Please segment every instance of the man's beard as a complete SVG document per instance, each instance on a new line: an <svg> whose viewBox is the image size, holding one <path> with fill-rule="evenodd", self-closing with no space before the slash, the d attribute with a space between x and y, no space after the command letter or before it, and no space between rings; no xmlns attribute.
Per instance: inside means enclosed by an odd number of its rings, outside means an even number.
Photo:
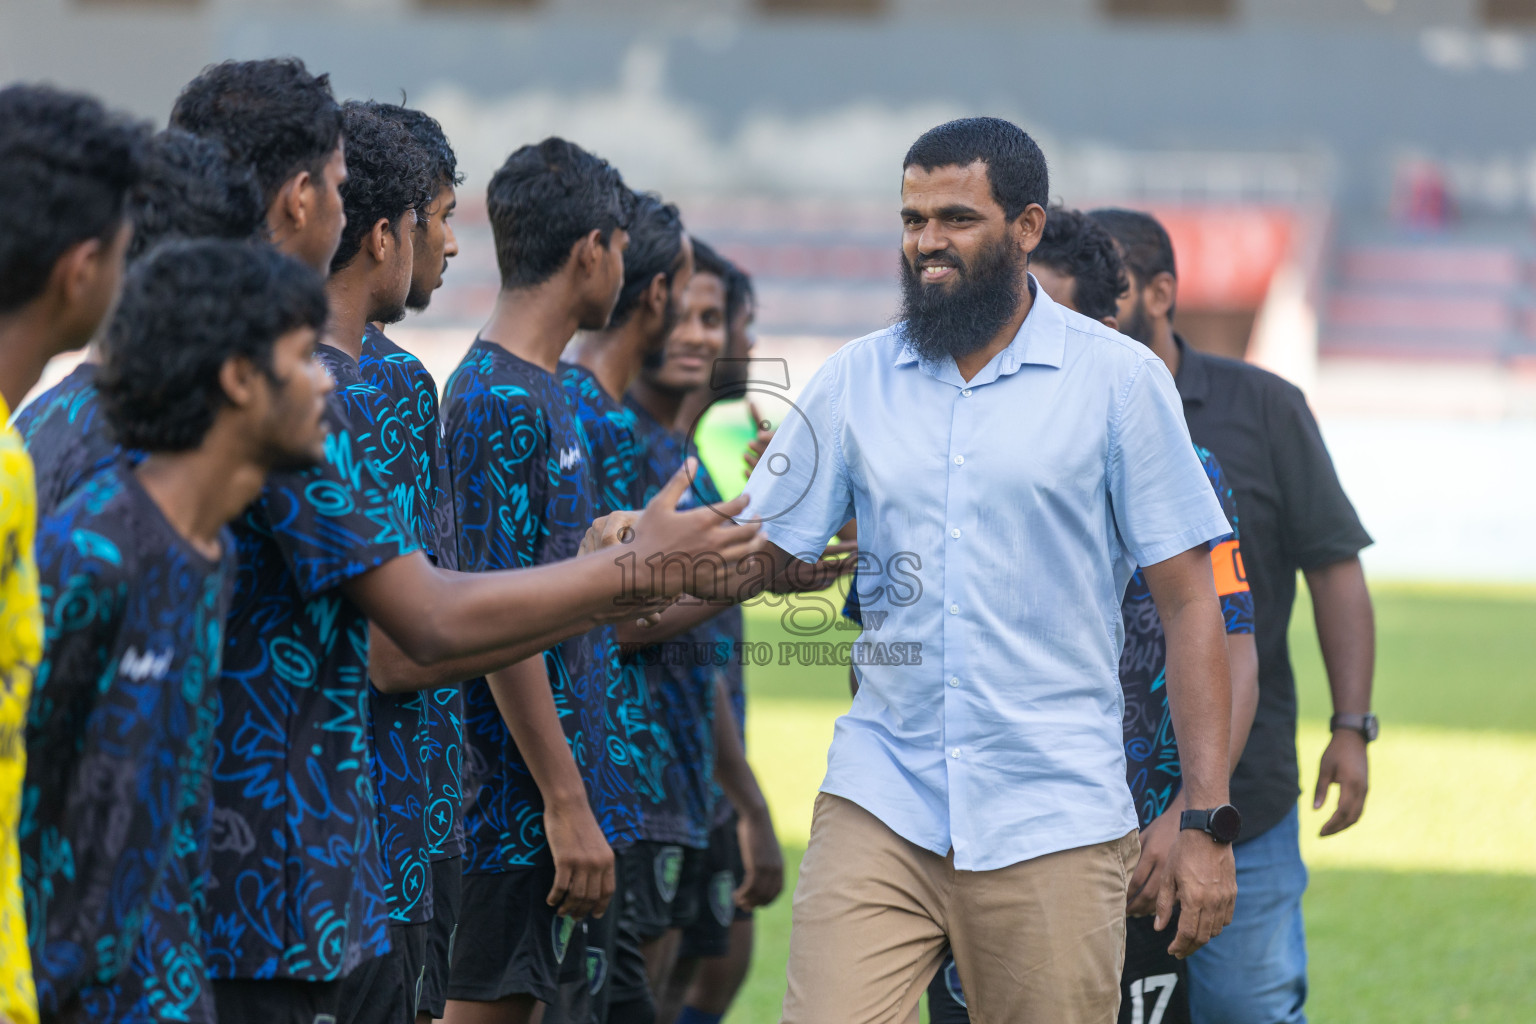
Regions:
<svg viewBox="0 0 1536 1024"><path fill-rule="evenodd" d="M371 311L373 315L368 317L370 322L387 325L397 323L405 318L407 307L407 302L403 300L397 303L379 307Z"/></svg>
<svg viewBox="0 0 1536 1024"><path fill-rule="evenodd" d="M411 311L418 312L425 311L429 306L437 286L424 287L419 290L413 273L412 285L405 301L405 308ZM449 265L446 256L443 260L442 271L439 276L439 284Z"/></svg>
<svg viewBox="0 0 1536 1024"><path fill-rule="evenodd" d="M1125 321L1119 324L1118 329L1120 333L1151 348L1153 338L1153 322L1146 309L1144 297L1138 292L1132 309Z"/></svg>
<svg viewBox="0 0 1536 1024"><path fill-rule="evenodd" d="M900 318L903 322L904 340L923 362L939 361L946 357L958 359L984 348L1018 311L1024 288L1025 255L1006 238L978 252L969 266L951 250L925 257L920 256L915 267L902 254L901 265L902 302ZM956 267L953 284L925 285L920 278L923 266L944 265Z"/></svg>

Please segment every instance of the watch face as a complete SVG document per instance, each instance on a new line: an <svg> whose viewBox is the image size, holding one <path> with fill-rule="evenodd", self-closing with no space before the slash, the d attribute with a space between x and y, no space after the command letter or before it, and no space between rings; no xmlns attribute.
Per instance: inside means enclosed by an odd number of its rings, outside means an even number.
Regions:
<svg viewBox="0 0 1536 1024"><path fill-rule="evenodd" d="M1369 714L1364 717L1364 732L1367 742L1373 742L1377 739L1379 731L1379 723L1377 717L1373 714Z"/></svg>
<svg viewBox="0 0 1536 1024"><path fill-rule="evenodd" d="M1234 842L1237 838L1241 828L1241 815L1235 807L1229 804L1225 804L1212 810L1209 822L1209 831L1214 837L1222 842L1229 843Z"/></svg>

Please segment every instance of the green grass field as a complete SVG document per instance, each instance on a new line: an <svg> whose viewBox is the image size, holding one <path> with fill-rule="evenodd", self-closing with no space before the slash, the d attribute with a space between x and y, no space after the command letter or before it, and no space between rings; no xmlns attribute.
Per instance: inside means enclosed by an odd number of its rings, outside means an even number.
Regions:
<svg viewBox="0 0 1536 1024"><path fill-rule="evenodd" d="M1314 835L1325 816L1303 803L1304 852L1313 873L1306 904L1312 975L1310 1018L1323 1024L1436 1024L1447 1021L1524 1024L1536 1021L1536 741L1536 679L1526 651L1536 626L1536 591L1432 587L1376 587L1379 648L1375 706L1383 721L1382 739L1373 748L1372 787L1364 820L1349 832L1321 841ZM847 705L846 669L776 666L748 669L750 752L775 811L793 883L834 719ZM730 1019L735 1024L770 1024L778 1018L790 920L788 891L760 916L755 969ZM1301 705L1302 786L1313 785L1330 703L1305 599L1298 606L1291 637ZM747 639L775 643L789 638L780 621L782 610L757 607L749 610Z"/></svg>

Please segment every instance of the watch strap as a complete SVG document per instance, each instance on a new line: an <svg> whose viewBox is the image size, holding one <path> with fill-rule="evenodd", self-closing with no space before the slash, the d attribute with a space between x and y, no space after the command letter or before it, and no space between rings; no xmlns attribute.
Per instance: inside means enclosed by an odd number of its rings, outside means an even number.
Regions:
<svg viewBox="0 0 1536 1024"><path fill-rule="evenodd" d="M1180 830L1191 830L1208 831L1211 814L1211 810L1184 810L1180 817Z"/></svg>
<svg viewBox="0 0 1536 1024"><path fill-rule="evenodd" d="M1376 738L1376 716L1372 713L1346 713L1333 715L1330 719L1330 731L1346 730L1358 733L1369 742Z"/></svg>

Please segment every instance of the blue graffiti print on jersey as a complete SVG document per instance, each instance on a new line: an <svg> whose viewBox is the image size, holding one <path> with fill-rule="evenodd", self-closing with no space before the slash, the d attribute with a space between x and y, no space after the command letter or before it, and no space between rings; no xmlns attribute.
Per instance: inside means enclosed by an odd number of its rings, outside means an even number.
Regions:
<svg viewBox="0 0 1536 1024"><path fill-rule="evenodd" d="M272 475L260 497L233 525L240 566L227 631L214 759L213 875L209 937L210 972L216 977L333 980L389 949L387 907L369 736L367 617L338 589L344 582L417 549L357 441L338 403L328 406L326 458L316 469Z"/></svg>
<svg viewBox="0 0 1536 1024"><path fill-rule="evenodd" d="M114 463L121 450L114 439L99 402L95 381L97 365L83 362L73 371L18 412L13 424L22 437L36 468L37 513L39 522L51 516L67 498L85 482Z"/></svg>
<svg viewBox="0 0 1536 1024"><path fill-rule="evenodd" d="M666 642L634 653L643 666L658 728L665 730L671 755L662 768L663 790L659 799L644 806L643 839L705 848L715 811L713 716L714 712L716 625L713 619ZM625 403L636 415L642 499L645 503L655 496L687 458L698 454L685 437L661 424L630 398ZM714 504L721 498L701 460L696 478L681 505Z"/></svg>
<svg viewBox="0 0 1536 1024"><path fill-rule="evenodd" d="M432 896L426 826L427 805L430 801L425 755L428 744L427 698L424 693L384 694L369 686L369 714L373 775L379 812L379 844L384 858L386 891L391 920L403 923L420 923L432 919ZM329 345L317 347L317 358L327 368L335 384L334 396L344 409L357 444L383 484L409 533L419 542L430 519L429 509L418 500L418 465L411 431L389 395L362 380L359 364L347 354Z"/></svg>
<svg viewBox="0 0 1536 1024"><path fill-rule="evenodd" d="M477 338L447 384L443 406L443 442L448 450L459 568L466 571L524 568L574 557L594 515L594 482L586 463L586 447L574 409L555 376L496 345ZM542 821L543 803L525 763L503 721L483 677L465 683L465 872L497 872L546 861L548 854ZM625 745L610 742L606 727L610 630L596 630L565 641L546 653L545 662L562 727L584 781L595 817L611 844L633 841L639 815Z"/></svg>
<svg viewBox="0 0 1536 1024"><path fill-rule="evenodd" d="M717 662L724 659L724 664L714 668L717 678L723 679L739 739L745 749L745 729L746 697L741 649L744 627L744 616L740 606L736 605L723 612L708 624L713 628ZM715 807L714 825L718 826L726 823L735 812L717 783L713 792Z"/></svg>
<svg viewBox="0 0 1536 1024"><path fill-rule="evenodd" d="M387 395L397 416L405 424L414 467L414 487L390 489L427 554L439 565L454 568L452 501L447 498L447 466L440 435L437 388L434 379L418 359L395 344L370 323L364 337L359 365L363 379ZM433 861L460 856L463 850L462 795L463 706L461 689L456 684L424 693L427 733L424 754L429 791L424 824L428 855ZM425 514L411 515L415 510L425 510Z"/></svg>
<svg viewBox="0 0 1536 1024"><path fill-rule="evenodd" d="M87 1020L109 1022L214 1022L202 932L211 797L209 767L224 623L233 575L233 538L225 531L223 562L208 561L172 528L123 462L94 475L39 529L37 549L47 646L27 724L28 759L20 835L24 892L39 1004L46 1016L77 1001Z"/></svg>
<svg viewBox="0 0 1536 1024"><path fill-rule="evenodd" d="M1125 636L1118 671L1124 697L1123 734L1129 784L1142 828L1162 813L1177 794L1180 784L1179 756L1166 689L1166 638L1143 572L1138 568L1128 583L1121 607ZM1238 517L1234 496L1213 453L1196 445L1197 452L1232 528L1231 536L1210 542L1213 561L1226 557L1242 564L1238 546ZM1218 570L1218 588L1229 635L1254 633L1252 596L1244 581L1239 587L1222 586Z"/></svg>
<svg viewBox="0 0 1536 1024"><path fill-rule="evenodd" d="M582 366L568 364L561 367L561 382L575 407L596 482L594 514L599 517L621 509L642 508L635 412L609 395L591 372ZM640 808L659 802L665 794L664 769L672 758L670 736L657 724L644 671L637 659L623 657L616 642L610 644L609 683L606 722L611 742L625 745L624 762L630 772Z"/></svg>

